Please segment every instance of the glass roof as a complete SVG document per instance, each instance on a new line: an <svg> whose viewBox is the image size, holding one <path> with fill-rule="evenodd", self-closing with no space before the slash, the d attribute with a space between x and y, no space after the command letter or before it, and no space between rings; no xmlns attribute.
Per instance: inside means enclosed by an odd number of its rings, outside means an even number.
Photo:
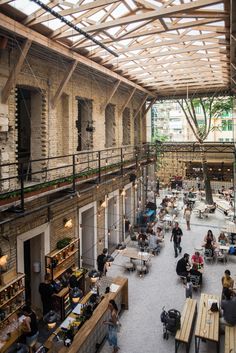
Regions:
<svg viewBox="0 0 236 353"><path fill-rule="evenodd" d="M8 5L22 12L25 16L24 24L29 27L39 32L42 25L51 31L50 38L78 52L85 49L91 59L100 57L102 65L114 65L114 69L128 73L141 85L158 93L169 94L178 87L178 90L185 89L187 83L195 89L203 84L209 88L217 84L223 88L229 84L229 69L227 65L229 47L228 36L228 28L224 23L229 20L229 11L224 6L224 1L210 0L70 0L41 0L42 3L48 6L48 10L43 9L33 1L27 0L8 1ZM118 57L114 57L106 48L102 48L90 39L85 37L53 15L49 10L51 9L100 42L109 49L117 53ZM205 72L202 78L196 75L204 66L209 68L209 72ZM180 83L179 78L184 67L186 71ZM217 79L214 74L212 67L217 68ZM171 78L172 88L162 88L169 84ZM154 80L145 82L145 76Z"/></svg>

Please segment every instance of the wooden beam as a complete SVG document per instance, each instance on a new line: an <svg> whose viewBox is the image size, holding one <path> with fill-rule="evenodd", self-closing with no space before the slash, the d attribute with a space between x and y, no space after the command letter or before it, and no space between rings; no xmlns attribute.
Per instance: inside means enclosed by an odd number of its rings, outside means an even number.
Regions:
<svg viewBox="0 0 236 353"><path fill-rule="evenodd" d="M184 4L172 6L164 8L163 7L158 10L150 11L140 14L128 16L103 23L98 23L95 25L89 26L83 29L87 32L92 32L94 31L108 29L113 27L122 25L126 24L126 25L137 22L141 21L150 20L154 20L155 18L170 17L174 17L174 14L183 11L187 11L204 7L220 3L222 3L222 0L196 0L196 1Z"/></svg>
<svg viewBox="0 0 236 353"><path fill-rule="evenodd" d="M96 9L98 11L97 12L101 10L100 7L108 6L108 5L119 1L121 0L98 0L94 1L91 1L85 4L80 6L76 6L76 5L69 9L65 9L57 12L62 16L66 16L71 15L76 13L77 14L80 12L87 11L92 9ZM31 25L34 25L40 23L49 21L55 19L55 17L51 14L47 14L45 15L40 17L36 17L31 23ZM86 18L88 14L84 13L84 18Z"/></svg>
<svg viewBox="0 0 236 353"><path fill-rule="evenodd" d="M145 95L138 108L133 118L133 120L135 120L139 113L146 101L148 96L146 95Z"/></svg>
<svg viewBox="0 0 236 353"><path fill-rule="evenodd" d="M30 15L26 17L26 18L22 23L26 25L29 24L30 24L30 22L39 17L45 14L46 10L45 10L41 8L38 9L38 10L34 12ZM57 6L60 0L53 0L53 2L49 2L47 5L48 7L52 9L52 8Z"/></svg>
<svg viewBox="0 0 236 353"><path fill-rule="evenodd" d="M182 29L196 27L200 27L196 29L202 30L200 29L205 30L210 32L214 32L218 31L220 33L225 33L226 31L225 27L221 26L205 26L205 25L219 21L219 19L201 19L203 20L198 20L187 22L181 22L174 25L169 25L168 27L168 31L172 31ZM132 31L132 33L128 33L116 38L115 41L125 40L126 39L132 39L141 37L146 36L151 36L155 34L157 34L166 33L167 31L163 29L159 28L155 28L153 29L147 30L147 29L140 31ZM112 41L108 40L108 39L103 41L103 43L108 43Z"/></svg>
<svg viewBox="0 0 236 353"><path fill-rule="evenodd" d="M112 61L117 60L115 61L119 63L123 62L135 60L140 60L150 58L158 58L164 56L176 55L186 53L202 51L207 50L216 49L220 48L219 44L216 43L216 44L207 45L203 46L198 45L198 46L195 45L189 46L183 49L180 49L172 51L159 52L156 51L150 54L144 55L142 57L141 53L140 55L128 56L125 58L118 59L116 58L112 59Z"/></svg>
<svg viewBox="0 0 236 353"><path fill-rule="evenodd" d="M3 28L13 33L17 36L27 38L33 42L50 50L51 51L68 58L74 60L96 70L104 75L114 78L115 80L119 80L129 86L134 87L138 90L148 94L150 97L154 97L154 93L135 83L127 79L113 71L77 53L73 52L69 49L62 45L31 29L25 27L25 26L18 22L1 13L0 14L0 28Z"/></svg>
<svg viewBox="0 0 236 353"><path fill-rule="evenodd" d="M146 108L143 115L145 116L151 108L156 101L157 99L157 97L156 97L152 99L149 104L147 108L146 106Z"/></svg>
<svg viewBox="0 0 236 353"><path fill-rule="evenodd" d="M166 47L171 46L176 44L180 44L184 42L191 42L204 40L205 41L209 40L210 41L217 42L220 40L217 38L215 33L208 33L210 34L193 35L191 36L189 35L181 37L175 40L164 40L160 42L156 42L154 41L148 44L136 44L128 47L124 49L116 50L117 53L125 53L131 51L144 49L148 49L153 47L156 48L164 46Z"/></svg>
<svg viewBox="0 0 236 353"><path fill-rule="evenodd" d="M16 63L12 69L10 74L4 87L2 91L1 100L2 98L2 103L6 103L13 87L15 85L16 79L21 69L24 62L29 49L31 45L32 41L28 39L27 38L21 47L19 57Z"/></svg>
<svg viewBox="0 0 236 353"><path fill-rule="evenodd" d="M107 106L110 102L117 90L121 82L120 79L115 85L112 90L109 97L108 98L105 103L101 105L101 107L100 111L103 112L106 108Z"/></svg>
<svg viewBox="0 0 236 353"><path fill-rule="evenodd" d="M123 112L128 105L132 98L136 90L136 88L134 88L131 93L128 97L120 111L119 114L121 116Z"/></svg>
<svg viewBox="0 0 236 353"><path fill-rule="evenodd" d="M70 65L65 73L63 78L51 102L52 108L55 108L56 105L61 96L66 85L70 79L70 78L74 71L78 63L75 59Z"/></svg>

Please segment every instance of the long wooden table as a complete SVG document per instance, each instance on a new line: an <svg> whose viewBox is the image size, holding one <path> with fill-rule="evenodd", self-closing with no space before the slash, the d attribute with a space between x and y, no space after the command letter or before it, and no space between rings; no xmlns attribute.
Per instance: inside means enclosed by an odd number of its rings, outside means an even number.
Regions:
<svg viewBox="0 0 236 353"><path fill-rule="evenodd" d="M201 295L198 314L195 332L195 353L199 353L200 341L202 340L216 342L217 352L219 353L220 344L219 339L220 341L219 328L219 312L211 312L209 305L209 300L214 300L218 302L218 308L219 306L219 297L215 295L206 294L202 293Z"/></svg>

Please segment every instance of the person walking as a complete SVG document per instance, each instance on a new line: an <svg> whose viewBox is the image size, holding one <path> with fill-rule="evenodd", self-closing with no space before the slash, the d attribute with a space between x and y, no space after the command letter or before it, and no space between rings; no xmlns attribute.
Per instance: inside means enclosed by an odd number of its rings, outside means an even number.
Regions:
<svg viewBox="0 0 236 353"><path fill-rule="evenodd" d="M41 298L43 309L43 316L45 316L53 307L53 301L52 297L55 291L54 292L54 288L50 280L50 274L46 273L44 282L40 283L39 287L39 291Z"/></svg>
<svg viewBox="0 0 236 353"><path fill-rule="evenodd" d="M188 203L185 208L183 217L185 218L187 227L187 230L190 230L190 226L191 212L192 214L190 206Z"/></svg>
<svg viewBox="0 0 236 353"><path fill-rule="evenodd" d="M108 250L107 248L104 248L102 252L102 254L98 255L97 260L97 267L100 274L100 277L103 277L101 276L106 275L107 270L106 266Z"/></svg>
<svg viewBox="0 0 236 353"><path fill-rule="evenodd" d="M175 255L176 258L178 255L178 250L180 255L182 248L180 244L181 244L181 240L183 233L180 227L178 221L177 223L176 221L175 226L172 230L172 234L170 240L171 241L173 240Z"/></svg>
<svg viewBox="0 0 236 353"><path fill-rule="evenodd" d="M108 339L109 345L113 347L113 352L111 353L117 353L120 348L118 347L117 340L117 335L119 322L118 317L118 308L115 301L112 299L109 301L108 308L110 311L110 317L108 321L103 321L105 322L103 323L108 325Z"/></svg>

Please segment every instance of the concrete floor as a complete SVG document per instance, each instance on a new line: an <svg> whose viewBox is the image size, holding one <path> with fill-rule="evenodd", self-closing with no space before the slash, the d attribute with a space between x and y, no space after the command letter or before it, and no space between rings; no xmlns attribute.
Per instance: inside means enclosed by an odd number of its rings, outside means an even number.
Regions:
<svg viewBox="0 0 236 353"><path fill-rule="evenodd" d="M180 256L175 259L174 256L173 243L170 242L170 232L166 232L165 237L165 244L160 254L152 258L152 265L149 273L140 279L136 272L130 273L125 272L123 265L128 259L117 253L115 261L108 273L108 277L123 276L127 276L129 280L129 310L123 312L120 318L122 325L121 331L118 335L118 343L120 347L120 352L125 353L155 353L174 352L174 337L170 337L168 341L162 338L163 329L160 317L163 305L167 309L175 308L182 311L185 300L185 288L175 273L176 264ZM223 214L217 210L215 214L209 215L208 218L200 219L193 214L191 220L191 231L187 231L185 222L181 211L178 217L179 222L184 234L182 240L183 253L187 252L192 255L195 247L200 246L208 229L212 230L214 235L218 237L220 230L223 226L225 221ZM226 268L229 269L236 281L236 256L230 256L226 265L222 263L205 264L205 269L203 277L203 284L200 292L194 292L193 297L199 300L201 292L221 295L221 278ZM214 344L200 342L200 353L208 352L215 353L216 349ZM108 353L112 351L107 342L102 346L101 353ZM220 353L224 353L224 336L221 336L221 346ZM194 336L193 336L190 353L194 353ZM180 346L178 352L185 352L185 346ZM179 207L183 206L181 197L179 203Z"/></svg>

